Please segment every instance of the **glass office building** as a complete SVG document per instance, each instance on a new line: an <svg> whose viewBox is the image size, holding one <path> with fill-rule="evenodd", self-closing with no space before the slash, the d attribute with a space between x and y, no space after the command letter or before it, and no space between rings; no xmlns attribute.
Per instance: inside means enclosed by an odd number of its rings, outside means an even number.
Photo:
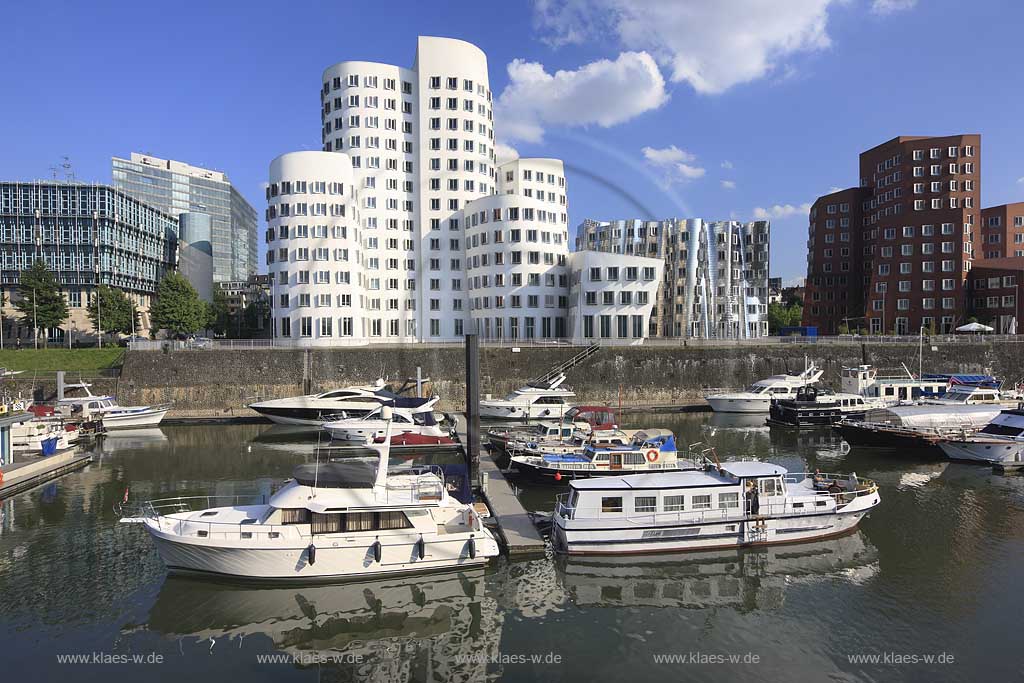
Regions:
<svg viewBox="0 0 1024 683"><path fill-rule="evenodd" d="M244 280L257 271L257 216L255 210L232 185L224 173L197 167L178 161L163 159L133 152L128 159L113 157L112 162L112 174L115 187L175 217L183 213L200 213L210 215L214 281Z"/></svg>
<svg viewBox="0 0 1024 683"><path fill-rule="evenodd" d="M148 309L159 282L166 273L176 267L178 220L171 216L111 186L53 181L0 182L0 283L8 295L16 289L21 273L36 260L43 260L55 274L69 304L69 329L85 333L92 329L85 314L89 299L96 286L103 284L121 289L134 299L142 315L143 330L148 326ZM64 338L62 330L50 335L55 338Z"/></svg>

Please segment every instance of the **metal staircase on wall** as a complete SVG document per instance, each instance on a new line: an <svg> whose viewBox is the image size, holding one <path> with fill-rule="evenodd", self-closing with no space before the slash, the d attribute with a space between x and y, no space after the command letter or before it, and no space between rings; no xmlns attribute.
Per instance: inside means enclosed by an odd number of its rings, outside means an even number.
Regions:
<svg viewBox="0 0 1024 683"><path fill-rule="evenodd" d="M599 343L593 343L569 359L555 366L543 375L534 379L530 380L530 384L540 384L549 382L571 369L597 352L600 348Z"/></svg>

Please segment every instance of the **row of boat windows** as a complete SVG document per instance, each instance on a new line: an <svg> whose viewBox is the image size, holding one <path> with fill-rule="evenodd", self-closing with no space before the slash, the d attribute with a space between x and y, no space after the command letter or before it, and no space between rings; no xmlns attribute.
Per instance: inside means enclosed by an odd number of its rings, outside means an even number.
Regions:
<svg viewBox="0 0 1024 683"><path fill-rule="evenodd" d="M281 524L311 524L312 534L320 534L402 529L412 528L414 526L403 511L331 513L314 513L304 508L296 509L281 509L282 517Z"/></svg>
<svg viewBox="0 0 1024 683"><path fill-rule="evenodd" d="M633 501L634 512L658 512L658 500L656 496L634 496ZM684 495L669 495L662 498L662 512L668 512L683 511L687 509ZM717 494L717 509L739 509L739 492L727 492ZM615 497L602 497L601 509L602 513L623 513L623 499L620 495ZM690 496L690 510L708 510L713 508L712 494L699 494Z"/></svg>

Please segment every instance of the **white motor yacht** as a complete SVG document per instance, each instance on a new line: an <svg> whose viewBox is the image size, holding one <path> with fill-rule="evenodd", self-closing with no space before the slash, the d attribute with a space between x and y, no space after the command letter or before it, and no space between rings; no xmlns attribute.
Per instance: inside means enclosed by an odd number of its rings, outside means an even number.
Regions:
<svg viewBox="0 0 1024 683"><path fill-rule="evenodd" d="M553 516L552 536L556 548L569 554L609 554L683 551L809 541L852 531L863 516L880 503L877 486L872 481L845 475L790 474L782 466L759 462L743 461L709 465L702 471L686 471L571 480L569 493L559 496Z"/></svg>
<svg viewBox="0 0 1024 683"><path fill-rule="evenodd" d="M381 408L363 417L329 422L324 424L324 428L330 435L333 440L345 443L362 444L368 440L375 440L383 438L390 424L381 416ZM408 409L394 408L390 427L392 435L409 434L433 437L451 437L451 430L443 427L437 420L432 410L414 411Z"/></svg>
<svg viewBox="0 0 1024 683"><path fill-rule="evenodd" d="M321 426L327 422L363 417L380 409L383 405L412 410L429 410L438 400L437 396L426 398L402 395L402 389L397 392L391 390L381 378L373 384L364 386L352 386L316 394L269 400L252 403L248 407L278 424Z"/></svg>
<svg viewBox="0 0 1024 683"><path fill-rule="evenodd" d="M378 454L376 458L352 458L297 466L293 477L265 503L241 504L234 500L223 506L192 510L189 503L210 501L214 498L173 499L143 503L140 514L121 521L141 523L153 538L160 555L168 569L259 580L326 581L482 565L499 553L498 543L474 506L450 497L441 472L432 468L403 470L402 474L388 474L389 431L382 443L366 444ZM383 416L389 418L390 408L385 408Z"/></svg>
<svg viewBox="0 0 1024 683"><path fill-rule="evenodd" d="M799 388L817 383L823 373L812 364L798 375L776 375L754 383L743 392L715 394L704 397L714 411L737 413L768 413L772 400L794 398Z"/></svg>
<svg viewBox="0 0 1024 683"><path fill-rule="evenodd" d="M1021 462L1024 457L1024 403L1013 409L1003 410L995 418L979 431L972 434L951 435L939 440L938 445L947 457L953 460L958 460L994 463Z"/></svg>
<svg viewBox="0 0 1024 683"><path fill-rule="evenodd" d="M105 430L112 430L145 427L154 427L160 424L171 407L170 403L148 406L120 406L113 396L96 396L92 394L87 383L68 385L68 388L82 388L86 396L63 398L57 402L57 411L68 412L72 418L83 420L100 420Z"/></svg>
<svg viewBox="0 0 1024 683"><path fill-rule="evenodd" d="M524 420L550 418L561 419L572 406L567 399L573 398L575 393L561 386L566 378L564 374L559 374L549 380L529 384L516 390L502 399L492 399L489 395L480 401L480 417L486 419Z"/></svg>

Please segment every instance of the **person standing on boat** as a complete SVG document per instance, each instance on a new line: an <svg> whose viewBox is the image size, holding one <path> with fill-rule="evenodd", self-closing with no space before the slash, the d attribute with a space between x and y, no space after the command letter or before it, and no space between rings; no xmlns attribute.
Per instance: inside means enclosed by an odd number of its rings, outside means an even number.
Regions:
<svg viewBox="0 0 1024 683"><path fill-rule="evenodd" d="M748 510L750 515L755 516L759 515L759 495L757 486L754 481L747 481L747 487L746 494Z"/></svg>

